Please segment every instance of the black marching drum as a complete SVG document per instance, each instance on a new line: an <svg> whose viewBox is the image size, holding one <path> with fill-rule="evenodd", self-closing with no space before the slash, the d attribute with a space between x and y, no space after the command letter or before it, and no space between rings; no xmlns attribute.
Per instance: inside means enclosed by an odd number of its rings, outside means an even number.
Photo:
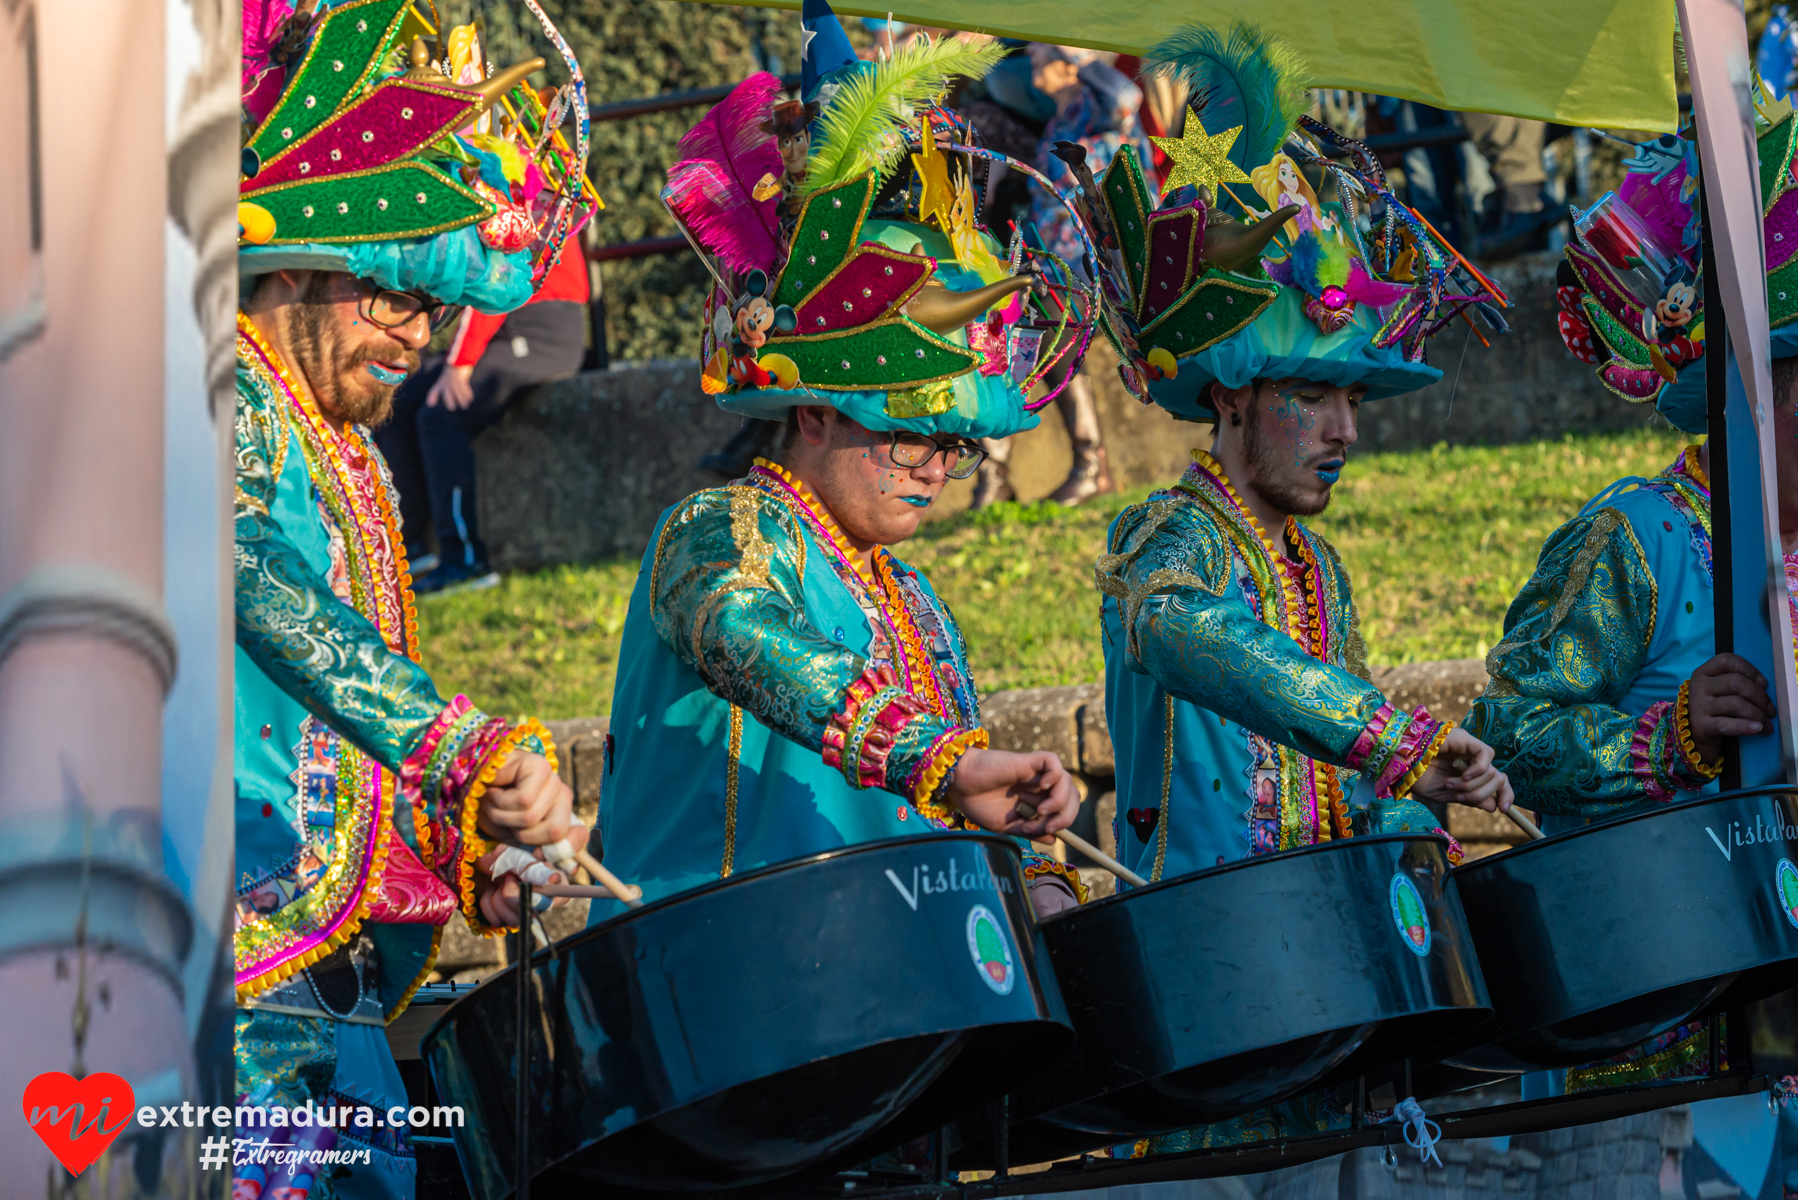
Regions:
<svg viewBox="0 0 1798 1200"><path fill-rule="evenodd" d="M1402 1060L1465 1034L1489 1018L1488 999L1439 835L1383 835L1340 840L1197 872L1057 914L1042 925L1049 955L1079 1037L1075 1053L1010 1096L1009 1160L1041 1161L1162 1132L1224 1120L1360 1073L1363 1064ZM958 1126L955 1167L992 1165L992 1122L977 1117Z"/></svg>
<svg viewBox="0 0 1798 1200"><path fill-rule="evenodd" d="M1585 1064L1628 1050L1700 1013L1751 1002L1798 984L1798 799L1785 789L1754 789L1698 799L1604 821L1464 865L1452 872L1489 985L1496 1016L1489 1027L1440 1056L1446 1067L1464 1071L1513 1073Z"/></svg>
<svg viewBox="0 0 1798 1200"><path fill-rule="evenodd" d="M1068 1048L1074 1038L1056 982L1048 970L1016 848L989 835L938 834L866 844L761 868L627 912L537 953L531 960L527 1170L558 1194L599 1184L613 1189L690 1192L753 1185L822 1164L853 1163L946 1124L953 1116L1001 1095ZM467 1123L455 1139L474 1200L500 1200L515 1188L517 965L455 1003L423 1039L422 1052L441 1104L463 1106Z"/></svg>

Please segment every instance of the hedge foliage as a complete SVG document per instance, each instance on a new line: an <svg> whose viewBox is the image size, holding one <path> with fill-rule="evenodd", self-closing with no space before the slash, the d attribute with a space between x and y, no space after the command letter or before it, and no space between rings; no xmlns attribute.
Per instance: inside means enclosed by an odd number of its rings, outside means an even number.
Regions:
<svg viewBox="0 0 1798 1200"><path fill-rule="evenodd" d="M545 11L564 33L583 67L592 104L654 96L666 92L734 84L759 68L751 45L758 39L776 71L798 72L800 23L798 13L668 0L540 0ZM589 171L607 207L597 218L600 243L617 244L679 233L657 197L681 136L705 113L701 106L594 124ZM603 264L609 352L614 359L639 360L693 357L697 352L706 273L692 254L687 252ZM529 53L520 34L533 19L522 5L503 0L474 0L471 12L485 16L495 61L505 63ZM446 21L468 20L466 0L439 5ZM868 41L858 21L844 21L853 43Z"/></svg>

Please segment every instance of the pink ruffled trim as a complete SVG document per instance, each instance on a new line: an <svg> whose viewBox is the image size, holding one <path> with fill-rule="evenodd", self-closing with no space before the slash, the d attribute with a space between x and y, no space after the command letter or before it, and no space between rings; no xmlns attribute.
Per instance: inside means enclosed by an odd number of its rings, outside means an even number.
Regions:
<svg viewBox="0 0 1798 1200"><path fill-rule="evenodd" d="M1375 793L1382 799L1391 798L1400 782L1413 768L1434 743L1443 723L1432 717L1423 706L1418 706L1409 715L1408 722L1399 736L1398 743L1376 782Z"/></svg>
<svg viewBox="0 0 1798 1200"><path fill-rule="evenodd" d="M1349 770L1358 772L1379 747L1383 736L1394 715L1394 710L1389 702L1381 706L1359 734L1343 765Z"/></svg>

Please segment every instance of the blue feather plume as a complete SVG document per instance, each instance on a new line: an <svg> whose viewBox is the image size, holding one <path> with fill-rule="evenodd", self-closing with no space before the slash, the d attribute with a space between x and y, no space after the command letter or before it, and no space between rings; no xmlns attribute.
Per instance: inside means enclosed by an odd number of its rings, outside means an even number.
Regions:
<svg viewBox="0 0 1798 1200"><path fill-rule="evenodd" d="M1279 152L1309 104L1307 68L1295 49L1246 23L1238 22L1225 33L1199 26L1184 26L1149 49L1143 58L1143 71L1171 76L1188 84L1192 107L1210 135L1240 126L1244 128L1228 155L1245 173L1267 163Z"/></svg>

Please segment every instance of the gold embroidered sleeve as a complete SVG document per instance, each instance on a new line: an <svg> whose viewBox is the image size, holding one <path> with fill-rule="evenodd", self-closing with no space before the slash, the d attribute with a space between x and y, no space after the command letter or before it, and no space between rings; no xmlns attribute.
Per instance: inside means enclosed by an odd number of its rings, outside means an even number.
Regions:
<svg viewBox="0 0 1798 1200"><path fill-rule="evenodd" d="M1470 732L1495 747L1497 765L1509 774L1521 804L1551 812L1602 815L1650 799L1643 777L1632 768L1631 749L1640 715L1616 707L1642 668L1656 624L1657 592L1644 552L1623 512L1605 507L1563 526L1543 547L1536 570L1507 612L1504 638L1486 657L1490 682L1464 722Z"/></svg>
<svg viewBox="0 0 1798 1200"><path fill-rule="evenodd" d="M1097 585L1119 607L1127 666L1152 677L1170 693L1315 758L1341 765L1384 699L1378 690L1344 670L1318 661L1284 633L1264 624L1233 587L1235 554L1227 538L1197 506L1167 498L1128 511L1113 528L1112 551L1097 563Z"/></svg>
<svg viewBox="0 0 1798 1200"><path fill-rule="evenodd" d="M650 591L651 618L658 635L682 661L696 671L712 693L744 709L790 740L823 753L825 729L866 666L865 659L826 637L807 617L803 589L807 543L786 506L755 487L731 487L702 491L681 504L664 523L652 561ZM910 721L898 735L889 761L907 768L948 726L938 718L926 716ZM904 770L894 769L888 778L899 779Z"/></svg>

